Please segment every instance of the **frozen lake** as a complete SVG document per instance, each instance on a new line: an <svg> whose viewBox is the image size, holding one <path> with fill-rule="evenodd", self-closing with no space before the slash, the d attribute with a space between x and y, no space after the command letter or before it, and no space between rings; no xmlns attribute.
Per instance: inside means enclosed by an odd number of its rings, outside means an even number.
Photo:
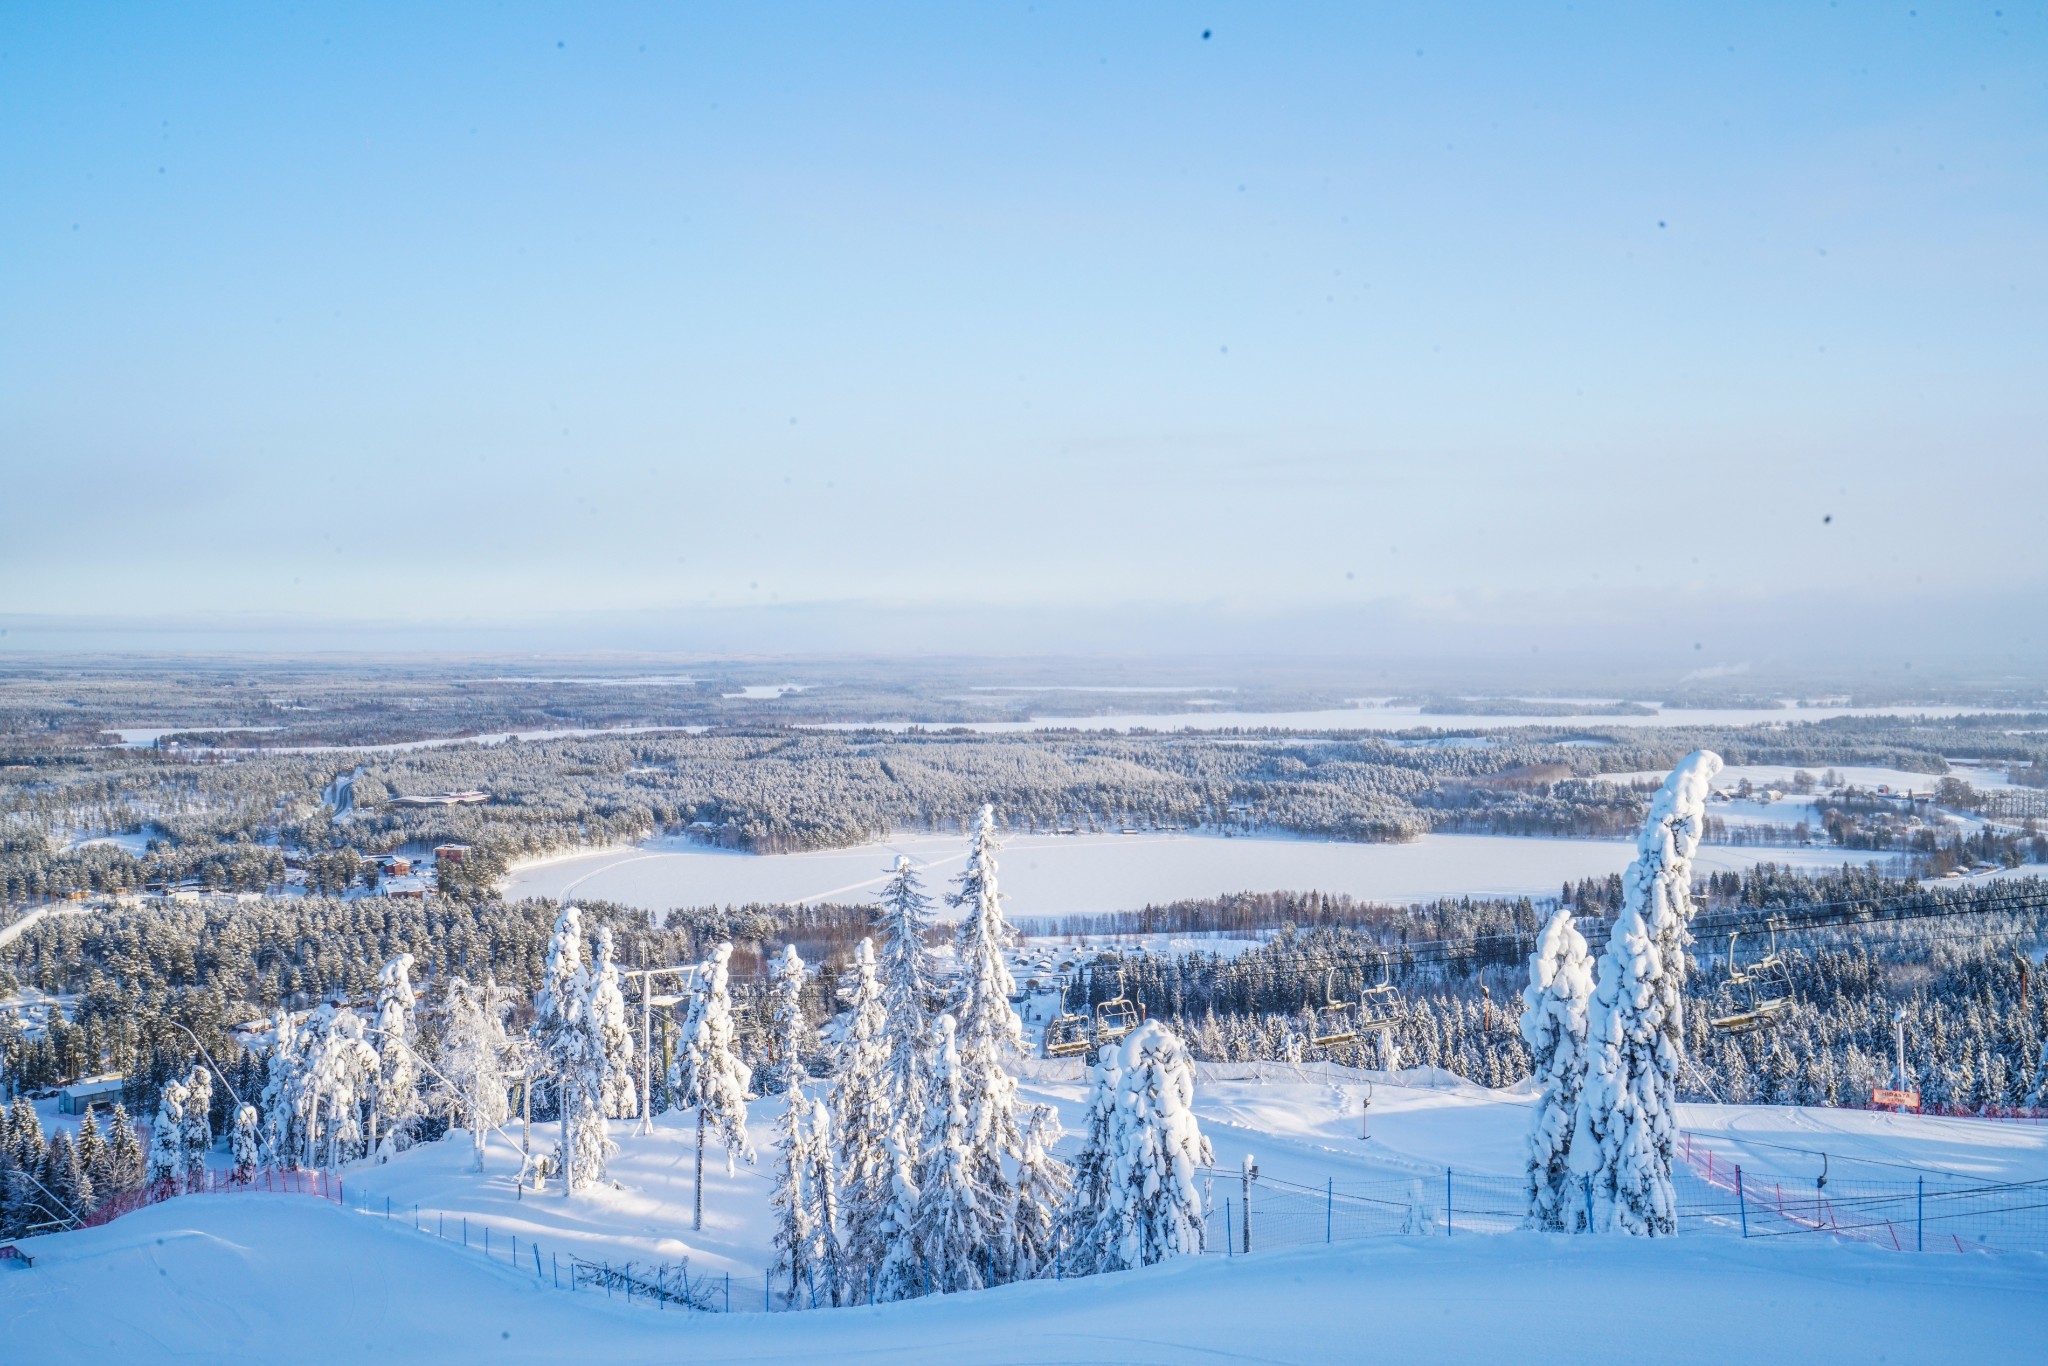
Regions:
<svg viewBox="0 0 2048 1366"><path fill-rule="evenodd" d="M1662 708L1649 715L1544 716L1431 714L1416 706L1373 705L1290 712L1214 711L1086 716L1044 716L1022 721L951 722L905 720L816 724L815 729L904 731L916 727L963 730L991 734L1060 729L1091 731L1201 731L1262 728L1319 731L1394 731L1427 728L1459 731L1526 728L1788 725L1844 717L1923 717L1943 719L1964 715L1994 714L1994 709L1949 706L1877 707L1809 707L1717 709Z"/></svg>
<svg viewBox="0 0 2048 1366"><path fill-rule="evenodd" d="M1633 842L1435 834L1407 844L1369 844L1187 833L1134 835L1015 836L998 856L1007 912L1013 917L1093 914L1242 891L1324 891L1401 905L1451 895L1554 895L1565 880L1621 872L1632 857ZM504 882L508 897L599 898L661 912L677 906L867 900L883 884L897 854L907 854L924 870L928 889L940 892L964 863L966 840L963 836L912 834L848 849L785 855L753 855L673 840L558 858L517 867ZM1748 868L1761 860L1812 868L1868 861L1869 853L1818 848L1754 849L1704 847L1695 863L1701 872Z"/></svg>

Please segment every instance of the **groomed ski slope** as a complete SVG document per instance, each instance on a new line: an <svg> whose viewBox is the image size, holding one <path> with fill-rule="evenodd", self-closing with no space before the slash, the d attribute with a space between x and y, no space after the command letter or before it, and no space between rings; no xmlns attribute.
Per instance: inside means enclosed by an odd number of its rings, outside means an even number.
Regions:
<svg viewBox="0 0 2048 1366"><path fill-rule="evenodd" d="M597 1294L553 1292L526 1275L312 1198L248 1195L175 1200L87 1232L37 1240L35 1268L0 1272L0 1338L9 1360L528 1362L1136 1362L1513 1361L1519 1366L1574 1363L1897 1362L2037 1360L2048 1269L2040 1257L1907 1257L1859 1247L1514 1236L1383 1240L1233 1258L1189 1258L1142 1271L869 1308L761 1315L660 1313Z"/></svg>
<svg viewBox="0 0 2048 1366"><path fill-rule="evenodd" d="M2048 1256L1901 1254L1817 1238L1755 1240L1696 1235L1660 1242L1509 1235L1395 1238L1197 1258L1143 1272L857 1310L685 1315L547 1287L505 1263L509 1235L561 1258L690 1262L695 1276L732 1277L734 1308L758 1311L769 1242L768 1176L777 1099L756 1103L751 1128L763 1162L728 1177L715 1148L707 1166L705 1231L689 1229L694 1135L687 1115L663 1115L647 1138L616 1122L615 1188L515 1198L512 1147L494 1138L484 1176L471 1174L466 1134L348 1173L349 1209L303 1196L242 1195L183 1197L94 1230L28 1240L34 1268L0 1272L0 1358L27 1361L104 1348L173 1360L302 1361L371 1352L391 1361L603 1360L1298 1361L1511 1357L1518 1362L2032 1360L2048 1286ZM1493 1092L1428 1068L1392 1075L1261 1064L1204 1066L1195 1107L1226 1171L1253 1151L1264 1175L1309 1186L1395 1176L1514 1175L1530 1099L1518 1090ZM1684 1105L1679 1120L1696 1138L1756 1175L1810 1183L1818 1150L1830 1152L1836 1179L1898 1177L1898 1163L1985 1181L2048 1178L2048 1127L1832 1110ZM1031 1063L1022 1098L1059 1105L1071 1130L1080 1124L1078 1066ZM1372 1139L1360 1139L1360 1106L1370 1086ZM413 1219L449 1230L448 1242L413 1231ZM493 1259L474 1245L492 1228ZM455 1240L466 1217L473 1246Z"/></svg>

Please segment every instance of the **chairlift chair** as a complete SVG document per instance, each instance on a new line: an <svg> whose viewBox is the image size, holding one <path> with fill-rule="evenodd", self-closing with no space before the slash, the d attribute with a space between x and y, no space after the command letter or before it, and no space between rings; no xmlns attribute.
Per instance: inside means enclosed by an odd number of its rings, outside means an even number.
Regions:
<svg viewBox="0 0 2048 1366"><path fill-rule="evenodd" d="M1316 1010L1316 1029L1311 1041L1316 1048L1327 1049L1353 1043L1357 1040L1357 1032L1350 1019L1352 1004L1335 998L1331 990L1332 974L1326 974L1326 1003Z"/></svg>
<svg viewBox="0 0 2048 1366"><path fill-rule="evenodd" d="M1719 1032L1733 1034L1747 1033L1777 1027L1791 1012L1796 1002L1787 956L1778 953L1773 926L1770 949L1746 969L1741 966L1735 952L1739 932L1731 932L1726 976L1719 990L1720 1014L1709 1019L1709 1026Z"/></svg>
<svg viewBox="0 0 2048 1366"><path fill-rule="evenodd" d="M1135 1004L1122 995L1100 1003L1095 1008L1094 1042L1099 1046L1120 1041L1134 1030L1140 1021L1140 1016Z"/></svg>
<svg viewBox="0 0 2048 1366"><path fill-rule="evenodd" d="M1399 989L1392 983L1389 955L1383 951L1380 955L1382 970L1382 981L1362 990L1358 1004L1358 1029L1362 1031L1388 1031L1398 1027L1402 1022L1405 1012Z"/></svg>
<svg viewBox="0 0 2048 1366"><path fill-rule="evenodd" d="M1063 1013L1047 1023L1043 1039L1042 1054L1048 1058L1078 1056L1088 1053L1092 1047L1087 1016L1077 1014Z"/></svg>

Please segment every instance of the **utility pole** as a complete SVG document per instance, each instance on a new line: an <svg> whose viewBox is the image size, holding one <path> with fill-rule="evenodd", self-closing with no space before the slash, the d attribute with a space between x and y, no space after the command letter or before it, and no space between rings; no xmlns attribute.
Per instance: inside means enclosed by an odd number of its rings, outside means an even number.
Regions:
<svg viewBox="0 0 2048 1366"><path fill-rule="evenodd" d="M1897 1007L1894 1013L1896 1064L1896 1085L1899 1090L1911 1089L1907 1086L1904 1050L1904 1032L1907 1012L1904 1007Z"/></svg>
<svg viewBox="0 0 2048 1366"><path fill-rule="evenodd" d="M620 977L638 979L642 1008L642 1036L640 1050L641 1073L639 1094L640 1118L636 1133L647 1136L653 1132L651 1117L651 1019L653 1006L671 1007L683 1001L701 965L689 964L621 971ZM657 997L652 990L654 978L669 975L679 976L681 991Z"/></svg>

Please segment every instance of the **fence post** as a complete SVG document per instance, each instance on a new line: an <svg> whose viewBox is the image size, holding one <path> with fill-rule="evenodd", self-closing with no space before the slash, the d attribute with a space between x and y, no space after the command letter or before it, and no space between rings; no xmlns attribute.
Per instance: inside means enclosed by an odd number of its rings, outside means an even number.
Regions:
<svg viewBox="0 0 2048 1366"><path fill-rule="evenodd" d="M1742 1237L1746 1239L1748 1235L1743 1175L1741 1167L1738 1163L1735 1167L1735 1188L1741 1225Z"/></svg>
<svg viewBox="0 0 2048 1366"><path fill-rule="evenodd" d="M391 1218L391 1200L388 1195L385 1200L386 1209L385 1210L387 1221Z"/></svg>
<svg viewBox="0 0 2048 1366"><path fill-rule="evenodd" d="M1251 1189L1256 1167L1255 1160L1252 1154L1246 1153L1243 1158L1242 1173L1243 1195L1245 1209L1242 1222L1243 1230L1243 1251L1248 1254L1252 1251L1252 1212Z"/></svg>
<svg viewBox="0 0 2048 1366"><path fill-rule="evenodd" d="M764 1284L764 1312L769 1312L771 1308L770 1295L770 1269L764 1268L763 1278Z"/></svg>
<svg viewBox="0 0 2048 1366"><path fill-rule="evenodd" d="M1226 1256L1232 1256L1235 1252L1235 1238L1232 1226L1232 1202L1226 1197Z"/></svg>
<svg viewBox="0 0 2048 1366"><path fill-rule="evenodd" d="M1447 1166L1446 1173L1446 1237L1452 1236L1452 1170Z"/></svg>
<svg viewBox="0 0 2048 1366"><path fill-rule="evenodd" d="M483 1229L483 1249L487 1258L490 1256L489 1248L489 1229L487 1224Z"/></svg>
<svg viewBox="0 0 2048 1366"><path fill-rule="evenodd" d="M558 1260L556 1254L550 1253L550 1265L554 1287L558 1290L560 1289Z"/></svg>
<svg viewBox="0 0 2048 1366"><path fill-rule="evenodd" d="M466 1215L462 1217L462 1241L465 1248L468 1246L467 1235L467 1224Z"/></svg>
<svg viewBox="0 0 2048 1366"><path fill-rule="evenodd" d="M1916 1180L1916 1251L1924 1251L1924 1176L1918 1176Z"/></svg>
<svg viewBox="0 0 2048 1366"><path fill-rule="evenodd" d="M1593 1198L1591 1186L1591 1177L1589 1173L1582 1178L1585 1208L1585 1222L1584 1231L1590 1234L1593 1230Z"/></svg>
<svg viewBox="0 0 2048 1366"><path fill-rule="evenodd" d="M1333 1178L1326 1178L1326 1244L1333 1242Z"/></svg>
<svg viewBox="0 0 2048 1366"><path fill-rule="evenodd" d="M726 1272L724 1279L724 1295L725 1311L730 1313L730 1273Z"/></svg>

